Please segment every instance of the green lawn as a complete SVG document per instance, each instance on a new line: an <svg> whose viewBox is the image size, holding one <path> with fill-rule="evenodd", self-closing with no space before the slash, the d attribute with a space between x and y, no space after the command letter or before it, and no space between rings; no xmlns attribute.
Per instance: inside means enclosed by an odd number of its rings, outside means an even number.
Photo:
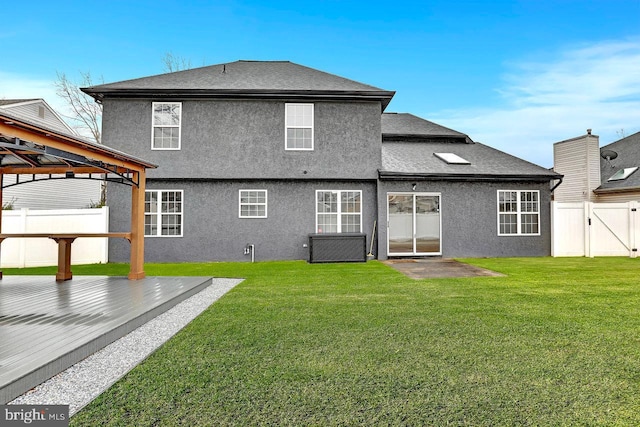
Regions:
<svg viewBox="0 0 640 427"><path fill-rule="evenodd" d="M247 278L120 381L71 419L71 425L191 425L530 425L640 425L640 259L616 258L514 258L510 259L472 259L467 262L504 273L508 276L414 281L376 261L360 264L309 264L302 262L179 264L147 264L147 275L206 275ZM127 265L74 266L74 274L127 274Z"/></svg>

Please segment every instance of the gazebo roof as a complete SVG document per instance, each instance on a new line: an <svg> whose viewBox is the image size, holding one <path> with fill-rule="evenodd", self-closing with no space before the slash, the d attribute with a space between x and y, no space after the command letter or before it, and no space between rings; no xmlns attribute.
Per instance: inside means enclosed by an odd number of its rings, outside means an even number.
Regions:
<svg viewBox="0 0 640 427"><path fill-rule="evenodd" d="M35 124L16 114L0 110L0 175L9 174L23 175L42 174L61 174L71 177L77 174L107 174L107 179L135 185L131 178L133 172L158 166L149 162L94 142L82 137L67 134Z"/></svg>
<svg viewBox="0 0 640 427"><path fill-rule="evenodd" d="M77 174L88 174L90 178L111 180L130 185L132 190L131 213L131 231L126 233L101 233L101 237L121 237L125 234L131 244L130 268L129 279L144 279L144 209L145 203L146 169L158 167L151 163L99 144L75 135L71 135L36 124L20 115L0 110L0 207L2 203L3 176L7 174L31 176L31 180L38 180L39 175L51 180L56 176L62 178L73 178ZM79 235L51 236L50 238L58 239L59 249L58 267L61 280L68 280L71 276L70 268L71 244ZM30 236L2 234L2 216L0 215L0 244L4 238L15 237L39 237ZM21 184L17 182L6 186Z"/></svg>

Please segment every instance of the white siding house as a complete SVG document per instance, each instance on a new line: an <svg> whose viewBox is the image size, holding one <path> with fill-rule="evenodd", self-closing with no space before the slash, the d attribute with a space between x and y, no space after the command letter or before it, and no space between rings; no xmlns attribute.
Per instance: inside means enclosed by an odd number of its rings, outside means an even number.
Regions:
<svg viewBox="0 0 640 427"><path fill-rule="evenodd" d="M46 180L27 183L15 186L10 186L16 182L16 176L6 175L3 181L3 199L5 205L10 205L14 209L28 208L33 209L78 209L87 208L100 201L101 182L96 180L82 179ZM78 135L43 99L1 99L0 104L0 109L25 119L39 127L73 135ZM32 177L21 176L20 181L31 180ZM36 179L45 177L36 174Z"/></svg>
<svg viewBox="0 0 640 427"><path fill-rule="evenodd" d="M595 195L592 191L600 186L600 162L599 139L598 135L592 135L590 128L586 135L554 143L554 165L553 170L558 173L564 175L563 181L554 192L554 200L561 202L595 201Z"/></svg>
<svg viewBox="0 0 640 427"><path fill-rule="evenodd" d="M564 175L563 181L554 192L554 201L559 202L590 202L603 203L640 202L640 132L636 133L599 148L599 138L588 130L586 135L554 143L554 171Z"/></svg>

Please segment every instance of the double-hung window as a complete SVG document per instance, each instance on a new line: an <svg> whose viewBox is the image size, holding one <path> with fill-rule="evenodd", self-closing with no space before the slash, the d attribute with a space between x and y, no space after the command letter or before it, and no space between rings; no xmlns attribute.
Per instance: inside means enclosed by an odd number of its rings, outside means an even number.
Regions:
<svg viewBox="0 0 640 427"><path fill-rule="evenodd" d="M183 223L182 219L183 213L183 190L147 190L145 193L145 236L165 236L180 237L183 233Z"/></svg>
<svg viewBox="0 0 640 427"><path fill-rule="evenodd" d="M359 233L362 229L362 216L361 191L346 191L316 190L316 229L318 233L347 233L352 232Z"/></svg>
<svg viewBox="0 0 640 427"><path fill-rule="evenodd" d="M539 191L509 190L498 190L498 235L540 235L540 212Z"/></svg>
<svg viewBox="0 0 640 427"><path fill-rule="evenodd" d="M314 149L314 104L285 103L285 150L305 150L310 151Z"/></svg>
<svg viewBox="0 0 640 427"><path fill-rule="evenodd" d="M245 190L241 189L239 192L239 218L267 218L267 190Z"/></svg>
<svg viewBox="0 0 640 427"><path fill-rule="evenodd" d="M181 147L181 116L182 104L179 102L153 102L152 107L153 112L152 119L152 150L179 150Z"/></svg>

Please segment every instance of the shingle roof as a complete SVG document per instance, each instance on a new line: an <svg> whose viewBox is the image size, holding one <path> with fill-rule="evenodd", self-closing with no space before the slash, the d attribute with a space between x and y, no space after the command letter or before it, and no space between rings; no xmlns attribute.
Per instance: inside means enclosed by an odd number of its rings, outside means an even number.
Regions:
<svg viewBox="0 0 640 427"><path fill-rule="evenodd" d="M483 144L472 141L467 135L410 114L386 114L382 115L383 142L382 147L382 167L379 172L380 177L390 179L406 177L417 177L439 179L471 179L475 180L516 179L545 181L561 177L559 174ZM469 162L469 164L449 164L433 153L452 153Z"/></svg>
<svg viewBox="0 0 640 427"><path fill-rule="evenodd" d="M31 99L0 99L0 106L7 105L11 105L19 103L40 100L38 99L33 98Z"/></svg>
<svg viewBox="0 0 640 427"><path fill-rule="evenodd" d="M605 159L600 159L601 180L601 184L595 191L596 193L611 192L626 190L636 190L640 189L640 169L635 172L627 178L623 180L610 182L607 180L619 170L625 168L640 167L640 132L639 132L602 147L601 151L605 149L617 152L617 157L609 162Z"/></svg>
<svg viewBox="0 0 640 427"><path fill-rule="evenodd" d="M525 179L548 180L562 176L557 173L480 143L420 142L383 142L382 147L382 168L379 176L392 178L402 176L408 176L459 179L469 178L476 179ZM437 157L434 153L453 153L467 160L470 164L449 164Z"/></svg>
<svg viewBox="0 0 640 427"><path fill-rule="evenodd" d="M469 139L467 135L408 113L383 113L381 125L383 137L390 138L401 136L412 137L449 137Z"/></svg>
<svg viewBox="0 0 640 427"><path fill-rule="evenodd" d="M193 96L256 95L275 95L284 94L302 96L309 96L318 94L360 98L380 99L385 107L389 103L395 92L385 90L287 61L238 61L229 63L213 65L170 73L85 88L81 89L95 98L101 98L106 95L142 94L173 94L181 96L188 94Z"/></svg>

